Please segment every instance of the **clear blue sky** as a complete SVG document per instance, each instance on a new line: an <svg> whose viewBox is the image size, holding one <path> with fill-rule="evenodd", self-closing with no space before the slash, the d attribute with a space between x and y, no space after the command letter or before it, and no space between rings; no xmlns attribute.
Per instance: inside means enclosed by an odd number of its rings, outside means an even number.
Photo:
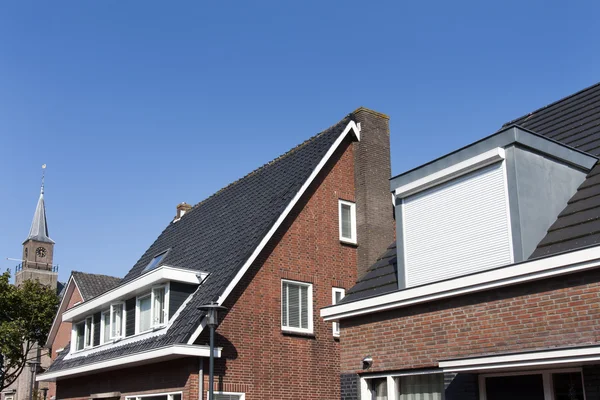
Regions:
<svg viewBox="0 0 600 400"><path fill-rule="evenodd" d="M4 258L20 256L39 194L40 164L47 163L46 196L50 235L56 241L55 262L61 265L60 279L67 279L71 269L123 276L174 216L176 204L183 201L193 204L334 123L361 104L391 115L392 170L395 175L490 134L505 122L599 81L600 45L597 32L600 3L551 1L329 2L88 1L42 2L17 1L0 3L0 269L13 268L16 263Z"/></svg>

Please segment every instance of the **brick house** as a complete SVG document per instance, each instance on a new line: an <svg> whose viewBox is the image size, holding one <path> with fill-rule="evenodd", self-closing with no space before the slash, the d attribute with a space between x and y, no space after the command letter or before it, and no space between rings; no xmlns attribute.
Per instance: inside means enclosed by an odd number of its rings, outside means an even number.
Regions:
<svg viewBox="0 0 600 400"><path fill-rule="evenodd" d="M69 322L63 322L61 316L67 310L75 306L93 298L104 292L117 286L120 282L121 278L98 274L95 274L73 271L66 284L60 294L60 300L59 308L48 335L48 338L44 347L48 349L51 360L54 361L62 351L69 346L71 338L72 324ZM47 398L52 399L56 397L56 386L55 382L48 382Z"/></svg>
<svg viewBox="0 0 600 400"><path fill-rule="evenodd" d="M177 215L116 287L63 312L60 320L72 324L70 344L38 379L56 382L57 399L104 398L170 400L207 399L209 345L204 313L197 307L215 301L229 310L219 315L219 325L216 330L215 399L231 400L320 398L337 400L340 395L338 326L318 318L318 310L343 296L394 237L393 209L389 196L390 157L388 117L361 107L331 127L192 207L182 202L177 208Z"/></svg>
<svg viewBox="0 0 600 400"><path fill-rule="evenodd" d="M341 323L341 399L422 400L442 399L589 400L600 399L600 324L600 168L597 163L600 152L600 83L504 125L499 132L391 179L391 189L395 203L396 240L339 303L320 310L325 321Z"/></svg>

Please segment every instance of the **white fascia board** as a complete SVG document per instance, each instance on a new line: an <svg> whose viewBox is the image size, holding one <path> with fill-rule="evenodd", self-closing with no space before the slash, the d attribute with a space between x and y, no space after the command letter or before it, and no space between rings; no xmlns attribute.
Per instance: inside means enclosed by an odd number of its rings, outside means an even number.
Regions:
<svg viewBox="0 0 600 400"><path fill-rule="evenodd" d="M144 352L112 359L78 367L41 374L36 377L36 381L52 381L63 378L86 374L96 371L110 369L125 368L130 366L157 362L169 359L192 356L197 357L210 357L210 346L204 346L180 344L160 348ZM214 352L214 357L221 358L222 347L215 347Z"/></svg>
<svg viewBox="0 0 600 400"><path fill-rule="evenodd" d="M352 133L360 142L360 130L355 121L351 120L344 130L332 145L311 174L267 233L239 271L234 278L226 288L217 301L218 305L222 305L256 259L270 240L302 196L306 191L317 176L346 137L347 135ZM200 334L206 325L204 319L189 339L188 344L193 344Z"/></svg>
<svg viewBox="0 0 600 400"><path fill-rule="evenodd" d="M476 156L458 163L399 187L394 190L395 195L402 198L406 197L460 176L464 175L468 173L505 159L505 152L503 148L495 148Z"/></svg>
<svg viewBox="0 0 600 400"><path fill-rule="evenodd" d="M447 280L398 291L353 302L328 307L321 309L321 316L326 321L332 321L387 310L399 308L421 303L497 288L578 272L600 267L600 245L590 248L524 262Z"/></svg>
<svg viewBox="0 0 600 400"><path fill-rule="evenodd" d="M208 274L191 270L172 267L166 265L155 269L121 286L119 286L101 295L83 303L64 312L62 316L62 321L69 322L76 318L105 309L111 302L119 301L137 294L141 291L148 290L153 286L157 284L169 281L173 281L191 284L200 284Z"/></svg>
<svg viewBox="0 0 600 400"><path fill-rule="evenodd" d="M445 372L457 372L477 370L514 368L536 366L563 364L584 363L596 361L600 360L600 346L591 346L589 347L531 352L516 354L492 356L455 360L440 361L439 366Z"/></svg>

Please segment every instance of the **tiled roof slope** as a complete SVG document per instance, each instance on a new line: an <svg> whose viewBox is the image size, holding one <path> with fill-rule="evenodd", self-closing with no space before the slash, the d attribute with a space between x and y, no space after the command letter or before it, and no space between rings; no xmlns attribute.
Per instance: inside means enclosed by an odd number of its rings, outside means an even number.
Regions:
<svg viewBox="0 0 600 400"><path fill-rule="evenodd" d="M195 206L178 221L170 223L157 239L123 279L123 284L141 275L143 270L155 255L170 249L161 264L197 270L210 273L209 277L198 289L165 334L97 352L84 357L64 359L68 351L63 351L50 367L49 372L81 366L176 343L186 343L199 324L203 314L196 310L198 306L217 300L263 238L352 119L352 115L348 115L335 125L320 133L286 153L219 191Z"/></svg>
<svg viewBox="0 0 600 400"><path fill-rule="evenodd" d="M542 135L596 156L600 156L600 83L592 86L517 119L504 124L502 128L514 125L518 125ZM542 257L600 243L600 164L597 164L590 172L576 193L569 201L567 206L560 214L530 258ZM397 250L394 242L358 283L347 292L347 296L341 301L350 302L390 292L397 290Z"/></svg>
<svg viewBox="0 0 600 400"><path fill-rule="evenodd" d="M346 295L341 302L350 302L359 299L383 294L392 292L398 289L397 276L397 253L395 240L388 248L369 269L367 273L362 277L358 283L345 293Z"/></svg>
<svg viewBox="0 0 600 400"><path fill-rule="evenodd" d="M570 146L594 155L600 155L600 83L598 83L567 97L505 124L504 127L511 125L518 125Z"/></svg>
<svg viewBox="0 0 600 400"><path fill-rule="evenodd" d="M82 297L84 301L86 301L119 285L121 281L121 278L111 276L73 271L72 274Z"/></svg>

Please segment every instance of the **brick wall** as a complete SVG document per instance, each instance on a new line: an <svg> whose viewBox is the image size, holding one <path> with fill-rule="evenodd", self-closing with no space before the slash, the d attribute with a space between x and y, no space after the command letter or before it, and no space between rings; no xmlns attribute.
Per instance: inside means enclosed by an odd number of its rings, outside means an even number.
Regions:
<svg viewBox="0 0 600 400"><path fill-rule="evenodd" d="M332 287L350 288L356 281L357 247L340 244L338 226L338 199L354 201L353 148L348 141L334 156L334 162L329 164L274 238L224 305L230 308L217 330L217 344L223 347L223 358L215 363L216 374L215 381L218 390L246 393L246 400L265 399L289 399L308 398L336 400L340 398L339 355L339 341L332 336L332 324L324 322L319 316L319 309L332 303ZM281 282L282 278L313 283L313 313L314 335L304 336L281 332ZM207 331L198 339L198 343L208 343ZM208 363L206 363L205 387L208 388ZM362 239L358 236L359 247Z"/></svg>
<svg viewBox="0 0 600 400"><path fill-rule="evenodd" d="M600 314L600 269L516 286L508 287L406 308L373 314L343 321L341 325L342 336L341 364L343 373L359 372L361 359L368 354L375 360L371 371L393 370L424 367L437 367L439 360L489 354L591 344L599 343L600 325L596 322Z"/></svg>
<svg viewBox="0 0 600 400"><path fill-rule="evenodd" d="M50 355L52 360L56 359L57 355L56 350L63 348L68 345L71 339L71 328L72 324L69 322L61 322L58 329L50 350ZM67 310L73 307L75 304L83 301L80 293L76 286L75 287L69 299L66 308ZM48 382L48 391L47 398L50 399L51 397L56 395L56 382ZM65 290L65 295L69 293ZM95 328L99 330L99 327Z"/></svg>
<svg viewBox="0 0 600 400"><path fill-rule="evenodd" d="M193 399L198 399L198 380L199 362L198 358L184 358L170 361L95 374L88 377L73 378L59 381L57 399L75 399L88 400L91 394L95 394L115 392L121 392L121 400L130 395L149 394L182 391L184 400Z"/></svg>

